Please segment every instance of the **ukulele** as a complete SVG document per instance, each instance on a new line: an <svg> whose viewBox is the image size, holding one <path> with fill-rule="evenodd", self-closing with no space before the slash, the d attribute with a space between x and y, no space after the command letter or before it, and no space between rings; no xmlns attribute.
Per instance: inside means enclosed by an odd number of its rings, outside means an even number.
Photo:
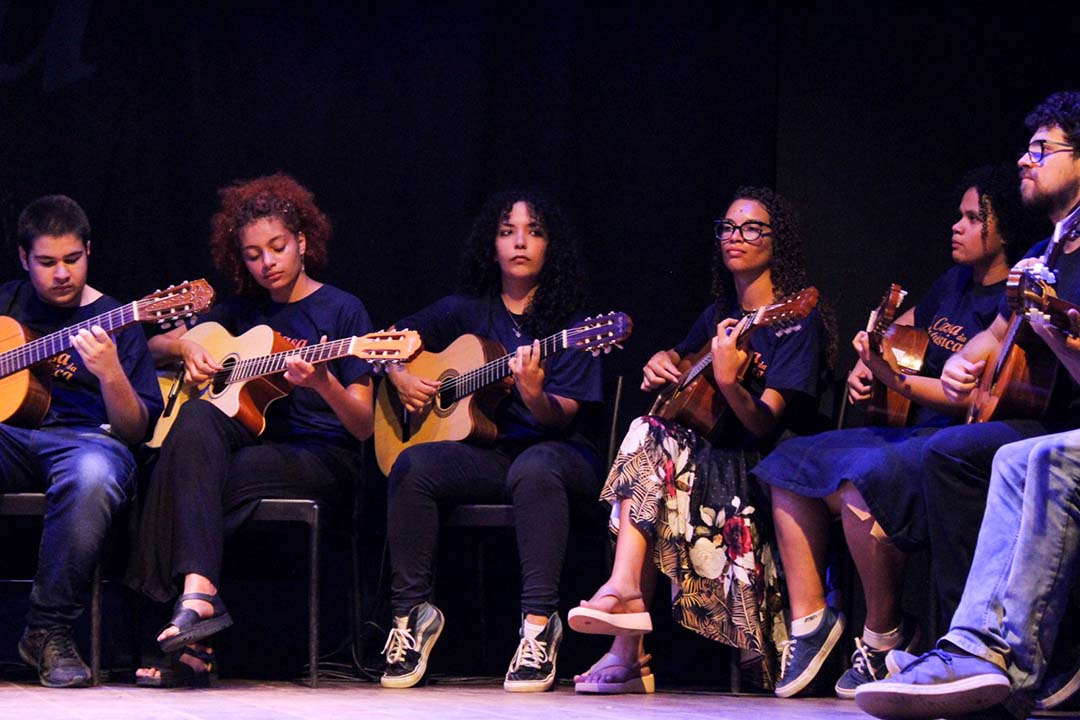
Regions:
<svg viewBox="0 0 1080 720"><path fill-rule="evenodd" d="M404 407L390 382L381 383L378 394L375 418L375 449L379 467L387 476L401 451L421 443L449 440L468 440L489 444L496 439L499 430L492 419L497 405L510 393L509 355L499 342L466 333L439 353L424 352L409 364L409 372L420 377L440 381L440 386L431 403L418 412L410 413ZM632 320L624 313L612 312L592 318L587 318L580 324L549 336L540 341L540 360L567 349L598 353L608 352L631 335Z"/></svg>
<svg viewBox="0 0 1080 720"><path fill-rule="evenodd" d="M0 315L0 422L25 427L36 427L46 416L51 402L50 369L42 363L57 355L71 349L70 337L83 329L99 326L109 333L114 333L129 325L143 322L165 324L206 311L212 303L215 292L205 279L175 285L66 328L38 338L13 318Z"/></svg>
<svg viewBox="0 0 1080 720"><path fill-rule="evenodd" d="M1026 321L1030 313L1039 313L1060 329L1068 333L1070 326L1065 313L1071 305L1057 298L1051 284L1055 281L1053 269L1066 243L1080 239L1080 205L1064 219L1056 223L1053 235L1041 262L1033 266L1010 272L1006 286L1007 299L1013 312L1006 335L996 355L989 357L978 387L973 394L967 422L974 423L1011 418L1041 417L1056 409L1065 401L1066 386L1054 387L1059 363L1053 353L1035 334Z"/></svg>
<svg viewBox="0 0 1080 720"><path fill-rule="evenodd" d="M897 311L907 294L900 285L892 284L883 297L881 303L870 315L867 328L871 350L884 359L895 372L916 376L921 371L929 341L928 333L923 329L910 326L893 324ZM899 427L907 426L911 419L911 400L875 378L872 382L871 395L865 410L866 424Z"/></svg>
<svg viewBox="0 0 1080 720"><path fill-rule="evenodd" d="M290 393L293 386L283 378L289 357L300 357L313 365L353 355L374 364L394 364L408 361L420 352L422 344L419 334L410 330L377 332L297 348L267 325L258 325L236 338L217 322L198 324L181 337L200 344L223 369L201 384L185 383L183 367L171 373L167 382L159 379L165 401L165 408L147 445L152 448L160 447L175 421L181 406L189 400L197 398L210 402L229 417L236 417L253 435L260 436L266 427L265 412L270 403Z"/></svg>
<svg viewBox="0 0 1080 720"><path fill-rule="evenodd" d="M711 373L712 355L710 341L700 351L681 360L678 366L680 376L678 381L660 391L650 411L651 415L676 422L692 429L705 437L711 437L721 426L729 408ZM775 327L778 334L794 332L801 327L798 323L814 309L818 300L818 289L809 286L792 297L775 304L762 307L751 313L736 342L740 350L746 350L752 333L762 327ZM752 356L748 353L748 358L738 375L740 382L745 380Z"/></svg>

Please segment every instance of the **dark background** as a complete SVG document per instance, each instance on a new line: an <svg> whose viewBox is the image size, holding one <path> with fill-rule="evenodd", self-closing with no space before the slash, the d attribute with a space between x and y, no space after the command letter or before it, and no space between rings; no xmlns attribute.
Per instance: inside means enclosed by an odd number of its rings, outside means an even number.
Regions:
<svg viewBox="0 0 1080 720"><path fill-rule="evenodd" d="M889 282L901 282L917 297L949 263L948 237L959 199L954 187L965 170L988 161L1014 161L1029 138L1022 118L1049 92L1076 87L1077 17L1032 7L991 13L983 3L922 10L907 4L822 3L796 10L783 3L426 3L366 5L331 2L124 3L108 0L0 1L0 235L3 245L0 279L20 276L13 235L18 210L39 194L66 193L85 206L94 229L91 283L123 300L211 271L205 241L219 186L282 169L310 187L337 228L330 270L321 278L359 295L380 327L450 291L459 248L486 193L509 184L543 183L560 195L580 226L597 311L621 309L635 318L635 336L611 364L635 385L647 356L679 339L708 299L712 223L739 184L772 184L801 206L812 276L841 319L842 370L854 360L847 342ZM634 390L626 399L627 415L642 410L648 399Z"/></svg>

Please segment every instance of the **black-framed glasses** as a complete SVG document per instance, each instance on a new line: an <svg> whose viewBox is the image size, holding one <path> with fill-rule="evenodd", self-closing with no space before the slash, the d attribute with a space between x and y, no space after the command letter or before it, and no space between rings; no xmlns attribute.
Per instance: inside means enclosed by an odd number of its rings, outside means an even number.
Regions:
<svg viewBox="0 0 1080 720"><path fill-rule="evenodd" d="M1041 139L1030 142L1027 149L1027 154L1033 164L1040 165L1047 156L1061 152L1072 151L1076 151L1075 147L1056 141ZM1045 150L1047 145L1059 146L1059 149L1049 151Z"/></svg>
<svg viewBox="0 0 1080 720"><path fill-rule="evenodd" d="M723 243L733 243L736 232L740 234L745 243L756 246L761 244L764 238L771 235L771 226L766 223L754 220L746 220L739 226L728 220L719 220L714 222L714 233L717 240Z"/></svg>

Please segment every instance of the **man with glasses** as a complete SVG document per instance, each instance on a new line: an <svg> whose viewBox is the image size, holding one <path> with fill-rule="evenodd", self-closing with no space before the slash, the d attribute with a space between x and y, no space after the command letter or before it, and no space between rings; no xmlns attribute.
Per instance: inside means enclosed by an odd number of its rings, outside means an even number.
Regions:
<svg viewBox="0 0 1080 720"><path fill-rule="evenodd" d="M1039 687L1044 709L1066 700L1078 687L1076 667L1059 674L1047 670L1077 571L1080 543L1080 433L1059 431L1080 425L1080 390L1071 384L1069 409L1054 419L1002 421L956 427L937 434L926 447L926 499L931 520L933 568L940 601L947 612L956 607L949 631L934 650L918 658L894 652L888 658L893 677L858 688L855 699L863 711L885 718L928 718L980 712L1008 699L999 714L1025 716ZM1022 198L1029 207L1040 208L1057 224L1064 248L1054 266L1057 296L1074 303L1080 300L1080 139L1080 92L1061 92L1047 98L1025 121L1033 133L1027 151L1019 158ZM984 367L1002 346L1008 323L1001 314L991 326L950 359L941 375L944 392L956 398L970 397ZM1030 324L1074 379L1080 379L1080 314L1070 311L1071 330L1065 335L1034 318ZM1047 241L1034 246L1028 258L1045 256ZM1058 647L1059 662L1071 649ZM958 579L970 567L966 585ZM974 517L984 520L976 534Z"/></svg>

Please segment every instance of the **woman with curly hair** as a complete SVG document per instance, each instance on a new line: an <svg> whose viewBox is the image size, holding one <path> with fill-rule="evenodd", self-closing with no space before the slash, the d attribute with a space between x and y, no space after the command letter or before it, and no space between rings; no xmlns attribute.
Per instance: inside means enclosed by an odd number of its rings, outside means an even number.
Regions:
<svg viewBox="0 0 1080 720"><path fill-rule="evenodd" d="M913 424L908 427L870 426L837 430L785 443L753 470L753 475L770 486L773 512L792 617L791 638L784 647L776 695L787 698L806 691L836 647L846 622L842 613L827 606L824 579L830 523L838 517L863 587L867 617L849 668L836 680L834 690L840 698L853 699L857 686L886 676L886 656L891 649L909 650L918 643L917 621L900 609L906 555L929 545L929 532L924 495L923 447L941 428L961 422L967 405L947 399L938 378L947 358L996 319L1012 257L1019 257L1038 236L1038 227L1021 205L1016 168L1004 165L975 169L964 178L959 189L959 218L951 228L952 265L921 300L894 322L925 330L930 341L919 374L903 374L880 353L872 352L867 332L859 332L852 342L860 358L848 378L849 399L853 404L870 400L873 380L913 401Z"/></svg>
<svg viewBox="0 0 1080 720"><path fill-rule="evenodd" d="M584 292L575 234L557 203L539 191L512 191L496 194L487 201L473 227L461 276L461 293L446 297L396 324L420 331L428 350L440 352L461 335L472 334L496 341L513 354L508 366L513 377L512 390L494 411L498 435L493 447L461 441L432 442L408 447L395 461L388 477L388 538L392 570L392 608L395 620L385 647L386 670L380 682L384 688L408 688L422 680L429 657L445 621L442 612L429 602L440 508L466 502L511 502L522 575L520 642L505 677L504 688L512 692L544 691L553 685L562 627L557 611L559 582L567 540L570 504L594 499L599 485L600 461L582 426L582 406L601 401L600 361L586 352L562 352L541 362L539 338L560 330L579 319ZM439 386L437 379L413 375L404 367L396 367L387 375L405 409L418 413L431 403Z"/></svg>
<svg viewBox="0 0 1080 720"><path fill-rule="evenodd" d="M352 357L312 365L298 356L289 358L283 377L295 389L268 407L265 432L258 436L208 402L198 399L183 404L165 442L148 486L135 555L125 583L162 603L181 593L171 620L156 637L162 651L175 654L163 668L144 668L136 674L139 685L163 686L204 682L213 656L199 642L232 623L219 592L224 537L246 520L262 497L333 498L340 480L358 476L362 469L361 442L372 435L373 400L370 365ZM216 305L202 320L218 322L236 337L259 325L267 325L295 347L370 333L373 327L363 303L354 296L310 276L326 264L331 225L315 203L313 194L288 175L277 174L237 183L221 190L222 209L212 218L211 250L215 267L232 282L234 296ZM207 350L185 336L183 327L151 339L150 348L159 364L183 361L188 379L201 384L223 368Z"/></svg>
<svg viewBox="0 0 1080 720"><path fill-rule="evenodd" d="M763 328L750 336L748 349L735 342L755 311L807 288L801 239L789 203L767 188L741 188L715 226L714 301L704 310L681 343L653 355L644 368L642 390L655 391L679 380L679 362L700 350L711 349L711 376L733 419L707 437L675 421L648 416L633 421L600 496L612 504L611 531L617 535L615 560L610 578L591 597L569 613L570 627L581 632L615 635L611 649L586 672L575 677L575 690L587 693L653 692L654 682L642 637L653 628L648 610L656 579L655 564L673 583L673 612L678 623L708 638L741 648L745 660L771 684L776 645L784 639L781 595L766 498L747 472L785 431L816 416L820 381L827 363L831 317L816 310L783 332ZM738 372L750 360L755 368L742 383Z"/></svg>

